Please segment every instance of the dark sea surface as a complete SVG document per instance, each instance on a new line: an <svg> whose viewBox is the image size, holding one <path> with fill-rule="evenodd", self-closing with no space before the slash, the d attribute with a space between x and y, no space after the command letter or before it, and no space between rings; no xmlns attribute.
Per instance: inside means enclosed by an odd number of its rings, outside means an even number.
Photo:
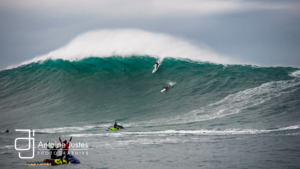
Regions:
<svg viewBox="0 0 300 169"><path fill-rule="evenodd" d="M48 142L53 143L58 143L58 135L64 140L74 136L71 142L74 146L70 149L82 164L57 166L57 168L192 168L300 168L300 68L286 67L261 67L250 65L226 65L188 60L179 60L172 58L165 58L156 73L151 73L154 67L155 58L146 56L119 57L114 56L105 58L89 57L79 61L54 60L32 63L15 68L0 71L0 168L32 168L24 164L28 162L42 161L51 155L46 155L47 149L40 145ZM15 131L17 129L29 129L35 132L30 134L34 141L34 159L20 159L18 153L24 156L32 156L33 148L27 151L15 151L15 138L28 138L28 132ZM105 131L116 122L127 129L116 131ZM16 145L20 148L28 148L28 140L18 140ZM171 87L165 92L159 92L167 85ZM34 166L38 168L51 168L51 166ZM10 129L10 133L4 133L5 129Z"/></svg>

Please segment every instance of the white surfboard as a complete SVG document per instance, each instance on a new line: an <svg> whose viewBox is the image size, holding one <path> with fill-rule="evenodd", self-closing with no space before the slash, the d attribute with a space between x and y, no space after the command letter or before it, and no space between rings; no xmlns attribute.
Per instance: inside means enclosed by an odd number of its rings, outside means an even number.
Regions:
<svg viewBox="0 0 300 169"><path fill-rule="evenodd" d="M158 69L160 65L156 68L156 65L152 72L153 73L155 73Z"/></svg>

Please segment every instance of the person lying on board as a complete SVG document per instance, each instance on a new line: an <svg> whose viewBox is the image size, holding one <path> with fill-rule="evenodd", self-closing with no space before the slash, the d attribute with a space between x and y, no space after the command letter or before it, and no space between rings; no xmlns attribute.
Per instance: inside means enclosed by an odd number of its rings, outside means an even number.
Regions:
<svg viewBox="0 0 300 169"><path fill-rule="evenodd" d="M169 86L164 86L164 89L168 90L167 89L171 86L167 85Z"/></svg>
<svg viewBox="0 0 300 169"><path fill-rule="evenodd" d="M9 133L9 132L8 128L5 132L5 133Z"/></svg>

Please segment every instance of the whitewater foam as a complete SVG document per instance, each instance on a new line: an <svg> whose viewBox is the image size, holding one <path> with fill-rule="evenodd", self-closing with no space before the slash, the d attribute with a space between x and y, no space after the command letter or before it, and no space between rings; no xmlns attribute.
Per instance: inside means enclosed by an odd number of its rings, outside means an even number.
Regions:
<svg viewBox="0 0 300 169"><path fill-rule="evenodd" d="M173 86L177 83L176 82L168 81L168 85Z"/></svg>
<svg viewBox="0 0 300 169"><path fill-rule="evenodd" d="M291 88L295 86L300 84L299 80L289 80L285 81L278 81L265 83L258 87L247 89L238 93L229 95L220 101L209 105L201 109L195 110L188 114L184 117L177 117L184 120L179 123L184 122L204 121L222 117L239 113L242 110L259 105L273 98L281 96L283 94L287 94L296 91L296 90L285 91L285 89ZM203 115L197 115L199 114L205 114Z"/></svg>
<svg viewBox="0 0 300 169"><path fill-rule="evenodd" d="M294 130L300 129L300 125L296 125L292 126L284 127L270 130L266 129L260 129L262 130L256 129L237 129L217 130L170 130L160 131L140 132L120 132L114 133L116 132L110 132L95 134L72 134L73 137L117 137L136 136L140 136L138 137L147 136L163 136L161 137L170 136L183 136L192 135L196 136L203 135L238 135L255 134L259 134L266 133L283 131Z"/></svg>
<svg viewBox="0 0 300 169"><path fill-rule="evenodd" d="M290 74L290 76L295 77L300 77L300 70L293 72Z"/></svg>
<svg viewBox="0 0 300 169"><path fill-rule="evenodd" d="M123 139L120 141L115 139L107 141L101 141L100 146L99 143L97 147L123 146L135 145L160 144L177 144L189 142L216 142L217 140L206 137L198 137L200 136L237 136L235 138L230 137L230 139L239 139L246 135L250 135L265 134L274 132L278 132L294 130L300 129L299 125L292 126L286 127L270 130L264 129L260 130L256 129L239 129L215 130L172 130L149 132L126 132L99 134L88 134L90 135L82 134L76 134L75 137L120 137ZM292 134L296 135L300 132L294 133L283 133L286 135L292 135Z"/></svg>
<svg viewBox="0 0 300 169"><path fill-rule="evenodd" d="M62 127L52 128L36 129L35 130L36 133L55 133L72 132L79 132L87 130L91 130L99 128L100 128L104 129L102 128L108 129L106 128L112 127L113 124L112 123L108 123L106 124L96 125L92 125L77 127L76 126L70 127ZM125 127L129 127L131 125L122 125L121 123L119 124Z"/></svg>
<svg viewBox="0 0 300 169"><path fill-rule="evenodd" d="M106 128L112 125L110 124L111 125L107 124L103 124L103 125L86 126L78 127L65 127L51 128L39 129L35 129L35 132L38 133L54 133L71 132L79 132L81 131L93 129L98 127L101 128L106 127Z"/></svg>
<svg viewBox="0 0 300 169"><path fill-rule="evenodd" d="M6 145L2 147L0 147L0 149L11 149L15 146L13 145Z"/></svg>
<svg viewBox="0 0 300 169"><path fill-rule="evenodd" d="M39 56L24 62L16 66L27 64L34 62L44 61L48 59L52 59L54 60L59 59L73 61L77 61L89 57L105 57L116 56L127 57L135 55L142 56L150 56L158 58L162 62L164 57L171 57L181 59L189 59L197 61L204 61L223 64L232 64L234 62L223 56L214 52L204 45L199 46L193 45L186 41L165 34L148 32L146 31L134 29L117 29L111 30L105 29L103 30L93 31L82 34L75 38L65 46L49 53L45 55ZM7 69L17 67L15 66L9 66Z"/></svg>

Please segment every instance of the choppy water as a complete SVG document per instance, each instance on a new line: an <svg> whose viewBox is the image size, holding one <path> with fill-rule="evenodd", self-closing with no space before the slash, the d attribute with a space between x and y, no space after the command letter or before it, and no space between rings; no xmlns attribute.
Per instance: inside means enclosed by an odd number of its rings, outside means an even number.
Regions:
<svg viewBox="0 0 300 169"><path fill-rule="evenodd" d="M21 168L29 161L41 161L49 156L38 154L38 146L40 142L58 142L58 136L68 139L72 134L74 143L88 143L87 155L76 155L82 164L70 168L226 168L300 168L300 148L299 144L300 134L300 69L291 67L260 67L248 65L226 65L169 58L165 58L155 75L151 73L156 59L148 56L133 56L124 58L115 56L104 58L89 57L78 61L59 60L49 60L24 65L16 68L0 71L0 127L2 132L0 136L0 160L1 168ZM15 131L15 129L35 129L35 137L36 154L34 160L22 160L18 158L18 152L14 148L14 139L21 137L28 137L28 134ZM109 127L116 121L127 129L120 131L104 131ZM167 92L159 92L165 85L171 85ZM29 143L20 141L19 145L24 148ZM2 133L7 129L11 129L9 134Z"/></svg>

